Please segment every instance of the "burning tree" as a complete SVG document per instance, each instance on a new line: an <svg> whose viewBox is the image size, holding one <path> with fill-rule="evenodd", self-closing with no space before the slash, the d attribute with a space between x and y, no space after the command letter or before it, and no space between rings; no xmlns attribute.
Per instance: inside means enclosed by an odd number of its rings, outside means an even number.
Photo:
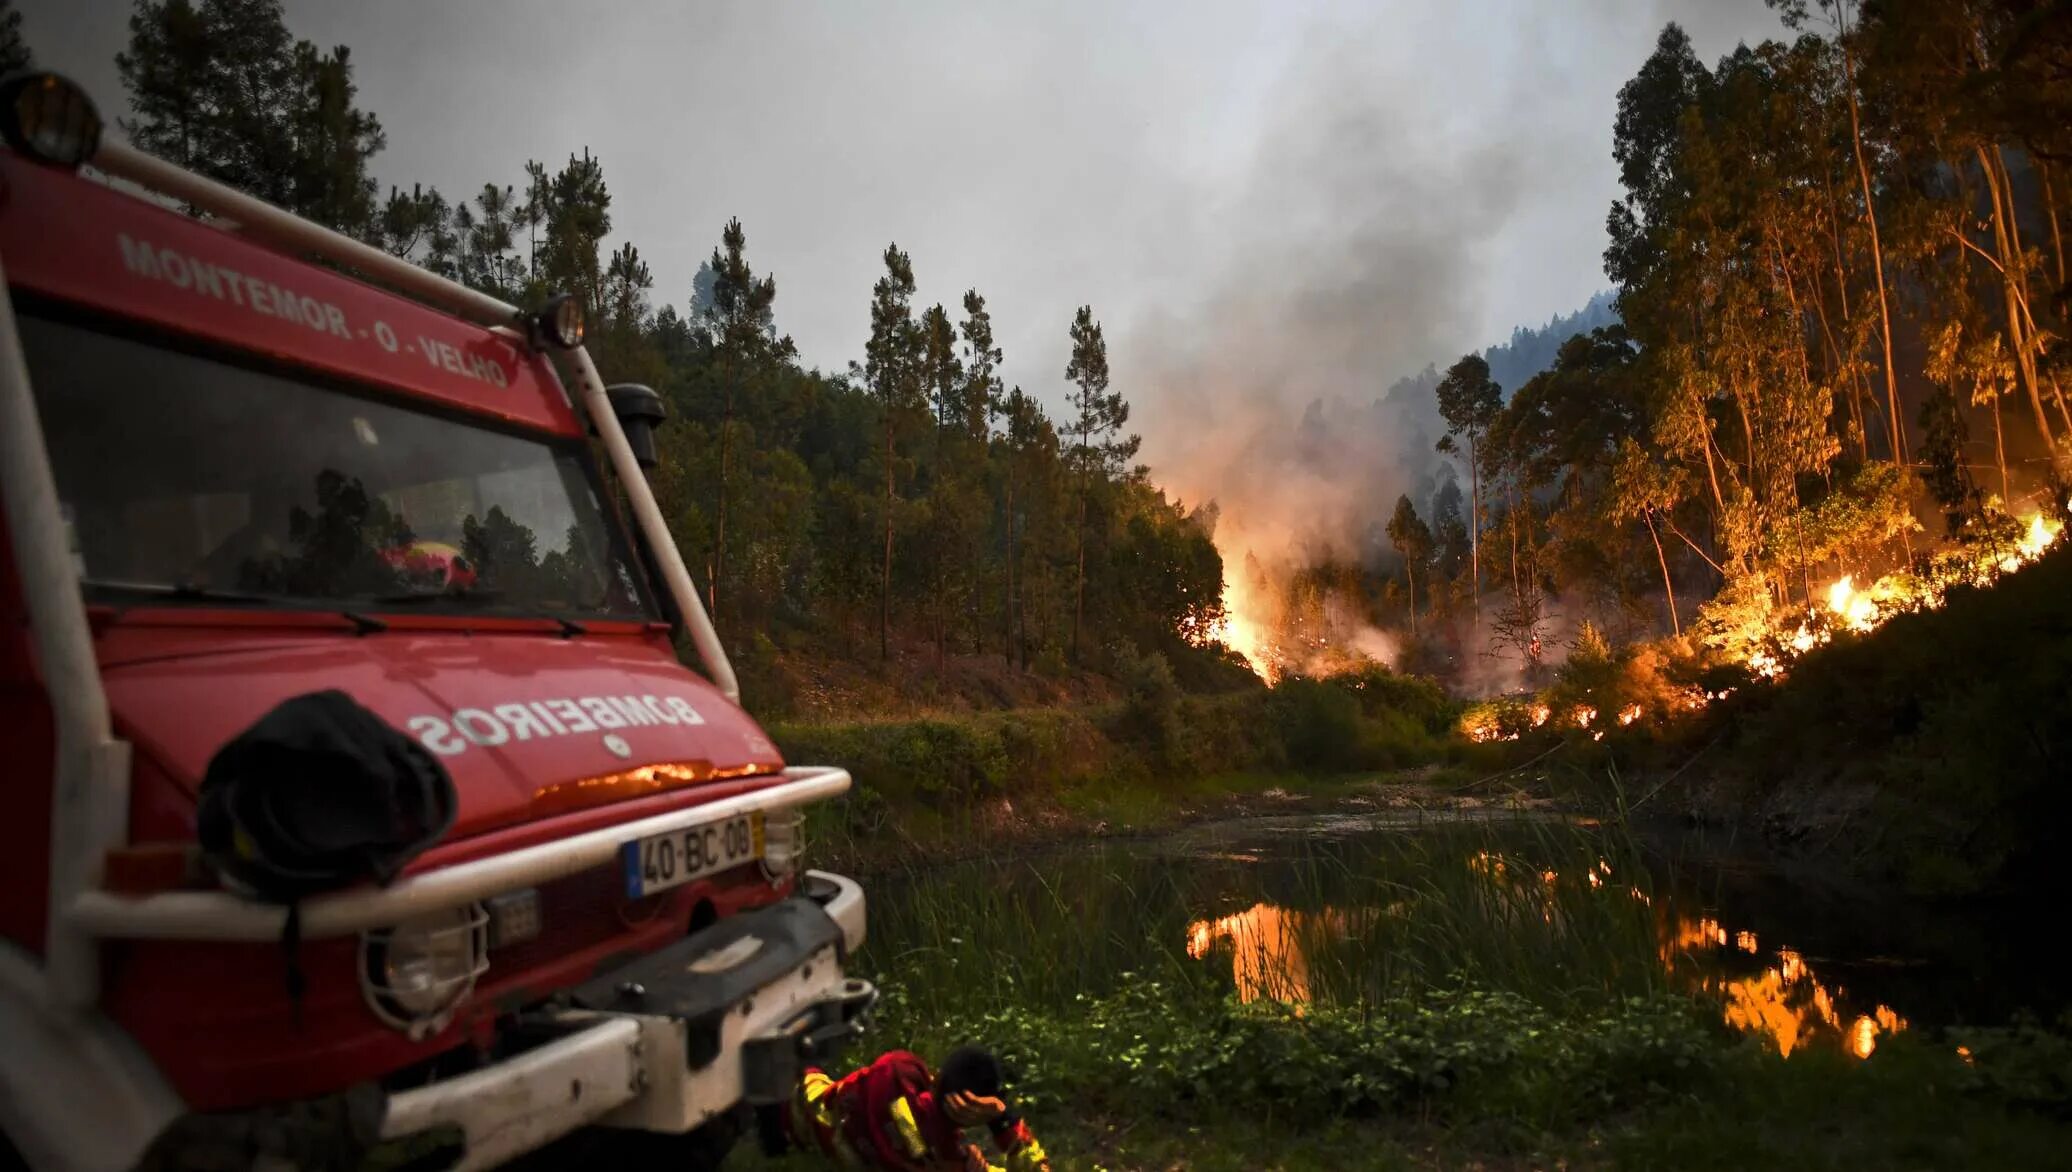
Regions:
<svg viewBox="0 0 2072 1172"><path fill-rule="evenodd" d="M1387 525L1387 534L1394 547L1404 560L1409 593L1408 610L1412 637L1417 633L1416 569L1430 558L1434 542L1431 529L1417 513L1407 494L1399 497L1394 513Z"/></svg>

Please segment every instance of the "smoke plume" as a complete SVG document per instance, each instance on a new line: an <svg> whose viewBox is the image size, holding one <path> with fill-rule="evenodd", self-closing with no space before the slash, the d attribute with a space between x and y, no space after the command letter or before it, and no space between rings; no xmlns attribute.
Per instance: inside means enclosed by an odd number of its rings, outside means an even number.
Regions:
<svg viewBox="0 0 2072 1172"><path fill-rule="evenodd" d="M1400 493L1411 493L1422 511L1441 458L1432 451L1440 429L1427 384L1397 380L1471 346L1488 244L1517 209L1541 160L1535 142L1488 133L1462 136L1415 113L1431 103L1406 101L1372 65L1371 45L1357 40L1316 47L1284 84L1233 216L1237 234L1215 243L1224 263L1197 302L1133 332L1125 348L1140 395L1146 459L1159 481L1188 502L1214 500L1232 608L1261 623L1283 600L1275 596L1296 569L1329 561L1372 565L1394 559L1380 530ZM1337 634L1342 643L1390 653L1394 642L1356 626Z"/></svg>

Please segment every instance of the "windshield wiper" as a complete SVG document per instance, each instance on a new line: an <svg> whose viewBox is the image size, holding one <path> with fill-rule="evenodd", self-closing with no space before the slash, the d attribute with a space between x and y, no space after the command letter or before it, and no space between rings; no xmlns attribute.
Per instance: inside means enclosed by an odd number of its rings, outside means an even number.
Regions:
<svg viewBox="0 0 2072 1172"><path fill-rule="evenodd" d="M188 601L276 604L287 604L307 601L280 596L218 589L189 582L160 583L92 578L81 579L84 587L152 597ZM337 614L352 625L356 634L364 635L386 631L389 625L378 619L348 610L338 610Z"/></svg>
<svg viewBox="0 0 2072 1172"><path fill-rule="evenodd" d="M400 605L449 601L470 602L490 602L502 596L502 590L473 588L459 590L442 588L398 592L370 597L369 601L385 605Z"/></svg>
<svg viewBox="0 0 2072 1172"><path fill-rule="evenodd" d="M249 603L268 603L288 601L277 596L225 590L203 586L189 582L147 582L94 578L82 578L81 585L88 588L113 591L150 597L200 601L215 601Z"/></svg>

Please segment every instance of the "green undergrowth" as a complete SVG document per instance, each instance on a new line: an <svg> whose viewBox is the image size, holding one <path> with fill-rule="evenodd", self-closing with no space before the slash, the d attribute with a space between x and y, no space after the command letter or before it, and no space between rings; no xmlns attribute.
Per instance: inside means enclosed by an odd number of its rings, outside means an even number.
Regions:
<svg viewBox="0 0 2072 1172"><path fill-rule="evenodd" d="M1883 1039L1868 1062L1829 1047L1802 1047L1789 1059L1724 1024L1721 1001L1663 966L1661 905L1636 844L1616 825L1528 822L1435 824L1412 834L1298 839L1268 868L1210 853L1163 855L1155 843L1083 844L1066 852L902 868L873 881L871 939L854 966L885 994L858 1059L895 1047L935 1057L972 1040L994 1047L1009 1067L1013 1093L1063 1169L1630 1168L2055 1167L2072 1133L2072 1045L2063 1029L2030 1025L1947 1034L1924 1025ZM802 1169L812 1161L744 1155L740 1167Z"/></svg>
<svg viewBox="0 0 2072 1172"><path fill-rule="evenodd" d="M1381 670L1320 680L1291 679L1278 686L1199 696L1181 692L1159 656L1144 656L1125 666L1123 700L1105 705L957 713L891 720L772 724L770 732L789 762L841 764L856 781L846 801L814 811L812 833L838 850L882 851L886 843L914 846L1032 832L1143 829L1275 787L1330 794L1349 777L1422 768L1443 781L1467 773L1470 755L1453 732L1459 709L1435 684Z"/></svg>
<svg viewBox="0 0 2072 1172"><path fill-rule="evenodd" d="M2000 1054L1967 1065L1945 1039L1900 1034L1863 1062L1834 1051L1808 1051L1785 1060L1753 1040L1728 1035L1710 1005L1673 992L1607 1002L1588 1010L1552 1010L1521 996L1458 987L1357 1009L1200 1001L1150 979L1063 1011L1004 1008L965 1022L915 1022L895 1002L875 1036L932 1053L975 1036L994 1044L1012 1070L1015 1094L1061 1169L1300 1169L1554 1166L1699 1169L2058 1168L2068 1139L2062 1081L2047 1102L2023 1101L2009 1087L2035 1089L2039 1067L2063 1059L2063 1034L1993 1031L2021 1054ZM804 1168L811 1160L749 1158L746 1166Z"/></svg>

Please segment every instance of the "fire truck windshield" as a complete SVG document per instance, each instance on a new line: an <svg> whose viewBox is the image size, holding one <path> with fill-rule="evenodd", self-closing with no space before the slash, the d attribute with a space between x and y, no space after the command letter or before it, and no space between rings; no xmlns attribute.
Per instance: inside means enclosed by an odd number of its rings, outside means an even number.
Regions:
<svg viewBox="0 0 2072 1172"><path fill-rule="evenodd" d="M610 526L578 443L513 433L301 380L25 313L17 321L65 514L89 594L148 595L200 605L378 608L409 604L412 611L645 619L653 613Z"/></svg>

